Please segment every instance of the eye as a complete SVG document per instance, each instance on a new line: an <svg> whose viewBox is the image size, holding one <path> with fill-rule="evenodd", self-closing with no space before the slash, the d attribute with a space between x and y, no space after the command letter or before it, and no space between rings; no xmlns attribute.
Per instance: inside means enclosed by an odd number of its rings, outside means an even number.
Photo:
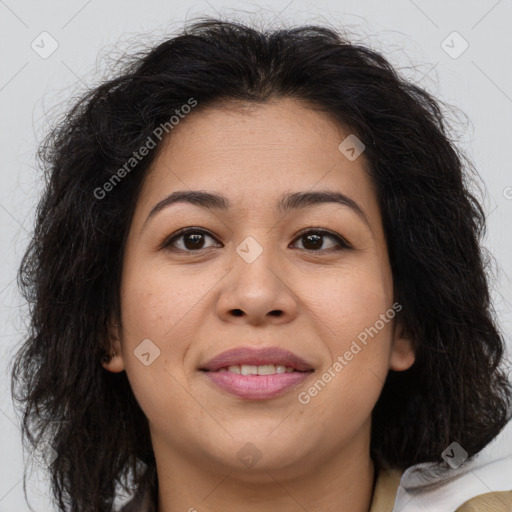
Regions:
<svg viewBox="0 0 512 512"><path fill-rule="evenodd" d="M305 247L303 243L303 249L310 251L318 252L324 250L337 250L350 249L353 247L342 237L332 232L322 229L309 229L301 232L296 240L305 240ZM324 238L329 238L335 242L335 248L322 248Z"/></svg>
<svg viewBox="0 0 512 512"><path fill-rule="evenodd" d="M335 250L350 249L353 247L342 237L332 232L322 229L313 229L309 228L302 231L295 240L304 240L302 249L309 251L318 252L325 250ZM204 243L204 238L207 237L216 240L214 237L204 230L199 228L184 228L169 236L161 245L161 249L178 250L189 252L197 251L208 248ZM329 238L335 242L334 247L328 248L323 247L324 238ZM175 243L178 241L183 242L180 247Z"/></svg>
<svg viewBox="0 0 512 512"><path fill-rule="evenodd" d="M166 248L172 250L176 249L188 252L204 249L209 247L204 247L204 238L205 236L215 240L215 238L204 230L196 228L183 228L166 239L161 245L162 249ZM183 245L179 247L176 247L175 242L183 238Z"/></svg>

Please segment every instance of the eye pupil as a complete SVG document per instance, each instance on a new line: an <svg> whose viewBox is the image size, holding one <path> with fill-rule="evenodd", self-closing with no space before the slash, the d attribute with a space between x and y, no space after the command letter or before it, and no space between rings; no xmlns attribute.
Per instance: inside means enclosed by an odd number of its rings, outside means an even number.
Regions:
<svg viewBox="0 0 512 512"><path fill-rule="evenodd" d="M315 234L309 234L302 237L306 240L309 240L310 242L313 238L313 244L312 242L313 247L307 247L307 243L303 245L307 248L317 248L322 245L321 240L322 242L322 236Z"/></svg>
<svg viewBox="0 0 512 512"><path fill-rule="evenodd" d="M189 234L184 235L185 245L188 249L194 249L201 248L203 243L204 243L203 235L197 233L193 234L189 233ZM193 241L191 245L187 243L192 239L196 241Z"/></svg>

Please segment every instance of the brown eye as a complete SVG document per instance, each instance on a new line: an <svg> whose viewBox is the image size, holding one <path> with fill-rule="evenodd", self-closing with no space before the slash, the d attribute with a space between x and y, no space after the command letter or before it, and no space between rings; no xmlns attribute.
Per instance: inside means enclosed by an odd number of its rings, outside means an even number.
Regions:
<svg viewBox="0 0 512 512"><path fill-rule="evenodd" d="M326 250L333 250L350 249L351 245L344 239L340 236L331 232L324 230L311 230L307 231L303 231L296 240L302 240L303 249L316 252ZM324 238L329 238L335 242L334 247L324 247Z"/></svg>
<svg viewBox="0 0 512 512"><path fill-rule="evenodd" d="M203 230L195 228L184 228L165 240L162 244L160 248L174 249L191 252L207 248L205 245L205 237L215 240L210 234ZM176 244L176 242L181 242L180 244Z"/></svg>
<svg viewBox="0 0 512 512"><path fill-rule="evenodd" d="M161 245L161 249L174 250L188 252L193 252L212 247L212 245L205 247L205 238L209 238L215 241L217 240L205 230L196 228L183 228L166 239ZM345 239L338 235L329 231L317 229L313 230L310 229L301 233L295 240L301 240L303 247L298 247L308 251L317 252L334 250L351 249L352 247ZM335 242L329 247L325 247L325 239L329 239Z"/></svg>

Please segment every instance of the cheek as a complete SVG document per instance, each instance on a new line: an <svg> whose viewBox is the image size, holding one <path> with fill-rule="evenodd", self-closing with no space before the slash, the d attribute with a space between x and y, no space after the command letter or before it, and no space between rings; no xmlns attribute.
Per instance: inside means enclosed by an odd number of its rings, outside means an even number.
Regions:
<svg viewBox="0 0 512 512"><path fill-rule="evenodd" d="M316 402L318 415L325 416L325 421L334 416L340 421L347 421L346 412L350 411L354 425L360 424L371 412L377 400L387 375L395 314L390 289L389 274L382 271L378 265L358 269L353 267L345 272L338 272L335 278L317 280L315 291L309 295L310 318L315 322L314 330L319 334L329 352L331 361L319 373L318 378L321 382L306 391L312 402Z"/></svg>
<svg viewBox="0 0 512 512"><path fill-rule="evenodd" d="M316 329L320 329L323 334L322 338L328 340L331 347L343 350L350 341L374 326L378 321L377 328L381 340L390 337L392 325L393 311L388 315L387 322L382 323L381 319L391 307L393 302L392 289L392 282L389 273L376 264L348 266L322 275L316 275L305 279L301 278L303 285L298 293L302 296L306 307L310 309L310 317L317 320ZM363 333L360 338L365 338Z"/></svg>
<svg viewBox="0 0 512 512"><path fill-rule="evenodd" d="M190 286L190 282L181 282L156 268L150 272L143 271L141 266L134 265L125 269L121 290L121 302L123 325L122 347L126 373L137 400L148 417L154 419L172 403L178 406L180 385L184 384L184 369L183 360L194 338L194 325L199 324L193 308L207 291L205 281L196 286ZM162 400L167 405L162 408Z"/></svg>
<svg viewBox="0 0 512 512"><path fill-rule="evenodd" d="M214 285L218 278L205 273L195 276L183 269L171 268L166 268L161 265L144 266L138 265L134 264L127 267L124 273L121 295L123 323L128 328L131 345L138 338L154 338L156 343L165 345L171 343L173 347L179 346L182 337L176 334L183 331L183 326L187 324L188 319L197 315L200 310L201 299L205 298Z"/></svg>

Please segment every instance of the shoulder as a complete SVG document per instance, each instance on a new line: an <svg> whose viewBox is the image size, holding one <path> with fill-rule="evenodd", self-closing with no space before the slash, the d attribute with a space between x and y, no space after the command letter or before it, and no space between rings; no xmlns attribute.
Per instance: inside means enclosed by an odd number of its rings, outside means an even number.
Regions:
<svg viewBox="0 0 512 512"><path fill-rule="evenodd" d="M458 508L457 508L455 512L512 512L512 491L506 491L504 492L492 492L476 496L466 502Z"/></svg>
<svg viewBox="0 0 512 512"><path fill-rule="evenodd" d="M423 464L404 470L377 468L376 480L370 512L422 512L434 510L438 512L512 512L512 457L505 457L500 460L494 460L480 466L472 465L470 470L462 468L458 471L439 473L436 478L428 464Z"/></svg>
<svg viewBox="0 0 512 512"><path fill-rule="evenodd" d="M421 464L408 469L402 474L396 494L393 510L405 512L421 512L425 510L435 510L439 512L512 512L512 456L508 455L500 459L488 460L482 458L473 461L456 469L444 470L435 474L436 469L428 464Z"/></svg>

